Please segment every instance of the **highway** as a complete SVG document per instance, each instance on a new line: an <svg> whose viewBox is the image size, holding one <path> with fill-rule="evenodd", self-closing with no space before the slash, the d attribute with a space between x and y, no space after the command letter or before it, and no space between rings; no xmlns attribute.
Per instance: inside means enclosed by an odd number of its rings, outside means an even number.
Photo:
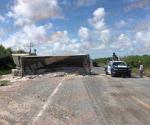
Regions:
<svg viewBox="0 0 150 125"><path fill-rule="evenodd" d="M0 125L64 125L150 125L150 78L121 78L117 77L113 78L104 74L103 68L94 68L98 75L89 75L85 76L79 75L69 75L62 77L49 77L48 75L35 79L27 81L21 82L16 83L10 86L0 88Z"/></svg>

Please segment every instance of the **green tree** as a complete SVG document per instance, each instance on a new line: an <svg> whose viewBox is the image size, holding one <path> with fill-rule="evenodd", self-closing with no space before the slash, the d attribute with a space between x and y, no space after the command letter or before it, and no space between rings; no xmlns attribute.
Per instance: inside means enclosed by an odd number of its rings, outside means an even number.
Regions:
<svg viewBox="0 0 150 125"><path fill-rule="evenodd" d="M16 50L18 51L14 51L12 52L17 54L18 53L23 54L27 53L23 50Z"/></svg>
<svg viewBox="0 0 150 125"><path fill-rule="evenodd" d="M8 56L11 56L12 52L11 48L7 48L7 50L4 46L0 45L0 58L4 58Z"/></svg>

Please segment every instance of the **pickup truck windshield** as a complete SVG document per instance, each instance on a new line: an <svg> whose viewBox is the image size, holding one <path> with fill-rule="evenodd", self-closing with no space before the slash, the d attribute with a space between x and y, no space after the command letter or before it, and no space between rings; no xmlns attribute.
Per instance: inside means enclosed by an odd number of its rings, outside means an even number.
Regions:
<svg viewBox="0 0 150 125"><path fill-rule="evenodd" d="M115 62L112 64L116 66L121 65L127 65L123 62Z"/></svg>

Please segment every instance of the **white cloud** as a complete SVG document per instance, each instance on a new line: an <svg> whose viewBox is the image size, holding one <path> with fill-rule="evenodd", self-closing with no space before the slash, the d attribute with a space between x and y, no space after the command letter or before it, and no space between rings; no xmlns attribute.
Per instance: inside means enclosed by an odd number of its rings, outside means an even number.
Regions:
<svg viewBox="0 0 150 125"><path fill-rule="evenodd" d="M52 29L53 28L53 24L51 23L46 24L44 25L45 29Z"/></svg>
<svg viewBox="0 0 150 125"><path fill-rule="evenodd" d="M149 6L149 0L132 0L131 4L130 2L126 7L125 5L124 11L127 12L137 9L141 8L145 8Z"/></svg>
<svg viewBox="0 0 150 125"><path fill-rule="evenodd" d="M5 20L5 16L4 18L1 14L0 17L0 21L4 22Z"/></svg>
<svg viewBox="0 0 150 125"><path fill-rule="evenodd" d="M68 43L70 40L68 36L68 32L66 31L58 31L56 32L50 36L49 41L53 43L59 42Z"/></svg>
<svg viewBox="0 0 150 125"><path fill-rule="evenodd" d="M135 37L135 42L137 45L141 45L141 49L146 52L149 52L150 54L150 29L149 29L145 31L140 31L136 32Z"/></svg>
<svg viewBox="0 0 150 125"><path fill-rule="evenodd" d="M5 46L8 47L12 47L14 49L26 49L28 43L29 44L31 42L35 44L38 44L46 41L47 39L46 32L46 28L45 30L44 26L26 25L28 26L25 26L19 31L13 34L9 37L8 38L4 43Z"/></svg>
<svg viewBox="0 0 150 125"><path fill-rule="evenodd" d="M88 21L89 26L85 27L81 26L78 31L78 34L79 38L77 39L70 38L68 31L64 30L65 31L59 31L53 32L51 35L48 30L53 28L53 24L52 23L48 23L44 25L40 26L36 26L33 21L37 21L39 19L46 18L46 16L42 16L34 19L34 15L33 17L32 14L26 14L22 17L23 12L20 12L20 16L15 17L16 21L20 19L22 20L20 21L24 23L27 25L23 25L19 31L11 35L8 39L3 42L6 47L11 47L15 49L26 49L27 51L27 45L31 42L33 43L38 50L39 54L42 55L47 55L54 54L52 55L79 54L84 54L87 52L101 50L99 51L110 50L108 51L113 50L115 49L119 51L120 50L124 51L125 50L129 50L133 49L136 44L144 45L143 46L145 53L146 51L150 51L150 41L149 43L150 35L150 28L145 31L139 31L134 34L136 35L130 36L129 35L122 33L117 36L112 36L113 29L110 30L107 25L105 21L105 17L106 13L104 8L99 8L94 11L92 16ZM120 26L126 26L125 21L121 20L118 24ZM15 13L16 14L18 12L13 11L13 17ZM31 24L26 24L28 21L33 23ZM29 12L24 12L27 13L31 13L30 9ZM15 7L19 3L16 3ZM39 1L37 0L32 0L35 1ZM23 0L18 0L21 1ZM56 0L51 0L54 1Z"/></svg>
<svg viewBox="0 0 150 125"><path fill-rule="evenodd" d="M78 30L78 34L81 40L87 40L88 39L90 34L89 33L89 29L85 27L80 27L79 32Z"/></svg>
<svg viewBox="0 0 150 125"><path fill-rule="evenodd" d="M58 18L62 17L61 13L61 9L58 4L57 0L17 0L17 1L13 7L12 6L10 13L9 11L8 16L15 18L15 24L18 25L23 25L27 23L28 25L28 23L32 23L39 20L49 18Z"/></svg>
<svg viewBox="0 0 150 125"><path fill-rule="evenodd" d="M4 29L0 29L0 37L4 36L5 34L5 33Z"/></svg>
<svg viewBox="0 0 150 125"><path fill-rule="evenodd" d="M95 0L78 0L77 3L78 6L88 6L92 5L97 1Z"/></svg>
<svg viewBox="0 0 150 125"><path fill-rule="evenodd" d="M89 23L96 29L98 30L102 30L105 29L105 24L104 20L105 12L104 8L100 8L96 9L93 13L93 18L89 19Z"/></svg>
<svg viewBox="0 0 150 125"><path fill-rule="evenodd" d="M14 49L24 49L28 51L28 49L29 49L27 45L31 42L40 53L38 54L42 55L44 54L48 55L53 54L57 55L72 54L78 54L82 51L81 46L77 39L71 39L69 36L67 31L58 31L50 35L48 33L47 29L44 25L42 26L30 25L26 25L19 31L14 34L11 35L8 39L3 42L5 43L3 43L5 47L10 47Z"/></svg>
<svg viewBox="0 0 150 125"><path fill-rule="evenodd" d="M128 25L126 21L122 20L120 21L115 24L116 28L120 28L118 29L126 27Z"/></svg>
<svg viewBox="0 0 150 125"><path fill-rule="evenodd" d="M128 35L121 33L123 34L121 34L115 38L113 44L112 42L111 47L119 50L123 50L128 49L129 52L130 48L132 48L133 44L131 39Z"/></svg>
<svg viewBox="0 0 150 125"><path fill-rule="evenodd" d="M77 39L71 39L69 36L67 31L58 31L56 32L49 37L49 41L47 42L51 43L51 53L55 54L56 55L72 54L77 54L81 53L82 49L81 48L82 44L80 43L79 42Z"/></svg>
<svg viewBox="0 0 150 125"><path fill-rule="evenodd" d="M92 18L87 21L89 21L89 25L93 27L90 29L86 27L81 27L78 31L79 39L73 39L69 37L68 31L59 31L55 32L52 34L48 34L48 29L50 29L54 26L51 23L40 26L36 26L33 22L37 20L42 18L37 18L32 15L34 8L33 10L34 6L30 11L30 6L31 2L27 0L27 3L19 3L17 2L15 6L13 8L13 17L15 16L16 21L17 21L21 20L21 22L26 24L21 27L20 31L16 32L16 33L11 35L5 42L5 46L14 48L15 49L27 49L27 44L31 43L30 42L34 43L35 47L36 47L40 50L42 54L47 54L45 53L58 55L67 54L74 54L85 53L90 50L94 49L103 49L107 46L110 36L110 32L105 23L104 16L105 18L105 12L104 8L100 8L96 9L93 13L93 17ZM24 9L17 13L17 8L21 7L20 6L24 8L28 8L28 10L26 13ZM34 24L30 24L31 20ZM24 2L21 0L17 0L22 2ZM39 0L33 0L34 2ZM27 24L28 20L29 22L28 26Z"/></svg>
<svg viewBox="0 0 150 125"><path fill-rule="evenodd" d="M90 34L89 40L91 47L93 47L95 49L104 49L104 47L108 45L110 41L110 35L111 37L110 30L106 24L105 21L105 13L106 13L104 8L99 8L97 9L93 12L93 17L88 20L90 25L92 26L92 29L88 30L90 31L89 35Z"/></svg>
<svg viewBox="0 0 150 125"><path fill-rule="evenodd" d="M33 41L38 42L46 41L46 28L45 30L44 26L38 26L38 27L34 25L30 25L32 26L25 26L23 29L23 33L27 35L26 36L30 39L28 40L31 40L31 42L35 42Z"/></svg>
<svg viewBox="0 0 150 125"><path fill-rule="evenodd" d="M90 50L97 50L104 51L111 50L113 51L114 49L120 51L127 50L127 48L130 52L132 48L133 50L134 45L133 40L135 40L126 34L122 33L117 36L115 36L111 33L113 33L113 29L110 30L108 27L108 26L105 21L105 15L106 13L104 8L97 8L93 13L93 17L88 20L91 27L93 28L85 28L81 27L78 34L79 34L81 40L81 42L84 37L84 46ZM124 26L128 24L123 20L118 23L119 28ZM87 36L87 32L88 30L88 34Z"/></svg>

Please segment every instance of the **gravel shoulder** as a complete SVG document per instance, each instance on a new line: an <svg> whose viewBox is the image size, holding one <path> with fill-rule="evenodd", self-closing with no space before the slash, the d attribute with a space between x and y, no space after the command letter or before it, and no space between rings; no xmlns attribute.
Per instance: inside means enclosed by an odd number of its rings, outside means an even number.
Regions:
<svg viewBox="0 0 150 125"><path fill-rule="evenodd" d="M29 121L32 121L32 117L38 112L48 97L49 95L58 84L60 82L62 78L56 77L58 78L53 77L55 78L44 77L46 78L40 78L38 79L21 82L16 83L10 86L2 87L0 90L0 108L1 106L0 115L0 124L2 124L4 122L6 124L14 125L15 124L20 124L25 125L29 123Z"/></svg>

